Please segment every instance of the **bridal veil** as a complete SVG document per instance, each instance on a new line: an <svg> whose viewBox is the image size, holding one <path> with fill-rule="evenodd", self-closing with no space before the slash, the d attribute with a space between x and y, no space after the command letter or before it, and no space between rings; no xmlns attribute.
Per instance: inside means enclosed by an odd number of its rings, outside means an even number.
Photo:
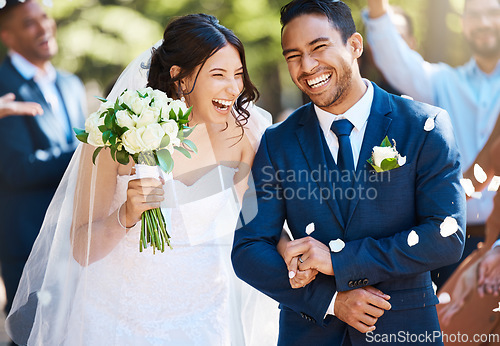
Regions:
<svg viewBox="0 0 500 346"><path fill-rule="evenodd" d="M126 197L123 192L117 193L116 175L128 176L132 171L132 165L122 166L112 161L107 150L101 153L93 165L92 156L94 148L87 144L83 144L78 147L50 204L42 226L24 270L19 287L6 323L8 333L18 345L83 345L85 329L84 322L78 319L78 312L85 303L85 294L101 282L95 282L95 277L89 276L89 267L106 256L114 247L96 246L95 238L106 236L94 228L95 221L116 212ZM233 345L255 345L276 344L277 330L277 304L241 281L233 273L231 283L231 320L222 323L231 323ZM138 56L124 71L107 98L114 101L124 89L138 89L146 85L151 49ZM249 105L250 116L244 130L255 150L266 127L271 123L269 114L254 105ZM127 287L120 281L107 283L112 294L107 295L109 309L127 299L132 299L138 307L148 300L148 291L137 297L127 296ZM233 207L236 224L239 206L235 200ZM232 271L230 258L226 257L225 270ZM233 237L227 234L220 238L220 242L226 242ZM177 273L157 272L157 278ZM218 251L223 247L212 246L210 251ZM133 251L136 256L139 250L138 245ZM99 281L107 279L104 272ZM250 177L248 185L253 186ZM71 322L72 330L67 328ZM163 256L161 252L154 256ZM108 331L113 329L106 325Z"/></svg>

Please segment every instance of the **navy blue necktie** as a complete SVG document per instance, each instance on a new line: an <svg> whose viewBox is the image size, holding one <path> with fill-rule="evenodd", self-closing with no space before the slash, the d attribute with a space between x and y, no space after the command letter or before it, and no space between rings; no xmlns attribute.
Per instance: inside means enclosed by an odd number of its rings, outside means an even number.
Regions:
<svg viewBox="0 0 500 346"><path fill-rule="evenodd" d="M352 194L346 192L348 188L352 188L352 179L355 169L352 149L349 136L354 126L348 119L343 119L332 122L331 129L334 132L338 139L339 145L339 149L337 159L337 166L340 172L339 180L334 187L335 197L338 201L345 224L348 222L349 201L349 197L352 198Z"/></svg>

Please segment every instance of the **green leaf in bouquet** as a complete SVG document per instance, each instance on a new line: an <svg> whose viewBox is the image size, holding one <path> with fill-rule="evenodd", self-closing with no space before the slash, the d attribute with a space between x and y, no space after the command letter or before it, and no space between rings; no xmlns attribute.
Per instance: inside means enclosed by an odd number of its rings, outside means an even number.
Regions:
<svg viewBox="0 0 500 346"><path fill-rule="evenodd" d="M108 111L105 117L105 118L104 122L107 129L110 130L113 128L114 119L114 112Z"/></svg>
<svg viewBox="0 0 500 346"><path fill-rule="evenodd" d="M120 106L123 108L121 109L127 110L132 113L134 113L128 105L124 103L123 102Z"/></svg>
<svg viewBox="0 0 500 346"><path fill-rule="evenodd" d="M108 102L108 100L104 98L97 96L95 96L97 99L104 103L107 102Z"/></svg>
<svg viewBox="0 0 500 346"><path fill-rule="evenodd" d="M185 139L181 142L185 145L190 148L193 152L197 153L198 152L197 149L196 145L190 140L189 139Z"/></svg>
<svg viewBox="0 0 500 346"><path fill-rule="evenodd" d="M94 152L93 154L92 161L95 166L95 161L97 157L100 152L104 147L97 147Z"/></svg>
<svg viewBox="0 0 500 346"><path fill-rule="evenodd" d="M392 170L393 169L399 167L399 166L398 162L396 158L386 158L381 162L381 166L380 168L384 171Z"/></svg>
<svg viewBox="0 0 500 346"><path fill-rule="evenodd" d="M391 147L392 145L388 137L386 136L382 142L381 145L381 147Z"/></svg>
<svg viewBox="0 0 500 346"><path fill-rule="evenodd" d="M191 113L192 109L192 105L191 108L190 106L184 115L187 119Z"/></svg>
<svg viewBox="0 0 500 346"><path fill-rule="evenodd" d="M115 134L112 132L111 131L111 136L109 137L109 141L112 145L116 145L117 138Z"/></svg>
<svg viewBox="0 0 500 346"><path fill-rule="evenodd" d="M108 130L104 132L103 131L102 139L104 144L107 144L109 140L112 135L112 132Z"/></svg>
<svg viewBox="0 0 500 346"><path fill-rule="evenodd" d="M183 137L187 137L193 132L197 125L196 125L192 127L185 127L182 131Z"/></svg>
<svg viewBox="0 0 500 346"><path fill-rule="evenodd" d="M164 148L168 146L170 142L170 138L166 133L165 135L162 139L160 144L160 148Z"/></svg>
<svg viewBox="0 0 500 346"><path fill-rule="evenodd" d="M143 94L141 94L138 90L137 92L139 96L139 97L144 98L145 98L149 95L147 93Z"/></svg>
<svg viewBox="0 0 500 346"><path fill-rule="evenodd" d="M116 152L116 159L120 164L127 165L129 162L129 153L124 149L121 150Z"/></svg>
<svg viewBox="0 0 500 346"><path fill-rule="evenodd" d="M170 153L167 149L164 149L156 151L156 156L158 163L160 167L164 172L169 173L173 170L174 164L174 162Z"/></svg>
<svg viewBox="0 0 500 346"><path fill-rule="evenodd" d="M190 155L189 151L182 147L176 146L174 146L174 149L178 150L180 152L185 156L188 158L191 158L191 153Z"/></svg>
<svg viewBox="0 0 500 346"><path fill-rule="evenodd" d="M114 161L116 161L116 155L117 149L117 145L112 145L111 147L110 145L110 150L111 156Z"/></svg>
<svg viewBox="0 0 500 346"><path fill-rule="evenodd" d="M169 113L169 119L173 120L177 120L177 115L173 109L171 109Z"/></svg>
<svg viewBox="0 0 500 346"><path fill-rule="evenodd" d="M106 131L107 131L107 129L106 125L102 125L98 126L99 131L103 133Z"/></svg>
<svg viewBox="0 0 500 346"><path fill-rule="evenodd" d="M187 119L180 119L182 118L178 119L178 123L183 125L188 123L190 121L186 118Z"/></svg>
<svg viewBox="0 0 500 346"><path fill-rule="evenodd" d="M76 138L80 141L84 143L88 143L88 138L89 134L84 130L76 128L73 128L74 131L76 135Z"/></svg>

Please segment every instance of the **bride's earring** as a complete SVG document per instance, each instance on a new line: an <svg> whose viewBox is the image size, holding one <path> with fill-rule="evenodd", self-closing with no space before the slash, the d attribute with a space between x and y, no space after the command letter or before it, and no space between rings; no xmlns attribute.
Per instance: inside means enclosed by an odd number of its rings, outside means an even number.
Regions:
<svg viewBox="0 0 500 346"><path fill-rule="evenodd" d="M180 96L180 100L185 103L185 100L184 93L181 88L180 83L178 86L178 95Z"/></svg>

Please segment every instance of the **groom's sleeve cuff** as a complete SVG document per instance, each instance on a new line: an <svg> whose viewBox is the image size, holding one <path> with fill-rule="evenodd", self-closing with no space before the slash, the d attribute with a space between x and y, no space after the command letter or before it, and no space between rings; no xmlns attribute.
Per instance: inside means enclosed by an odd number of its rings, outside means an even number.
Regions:
<svg viewBox="0 0 500 346"><path fill-rule="evenodd" d="M325 319L327 315L331 315L335 316L334 310L334 306L335 302L338 292L335 292L334 296L333 297L325 315Z"/></svg>

